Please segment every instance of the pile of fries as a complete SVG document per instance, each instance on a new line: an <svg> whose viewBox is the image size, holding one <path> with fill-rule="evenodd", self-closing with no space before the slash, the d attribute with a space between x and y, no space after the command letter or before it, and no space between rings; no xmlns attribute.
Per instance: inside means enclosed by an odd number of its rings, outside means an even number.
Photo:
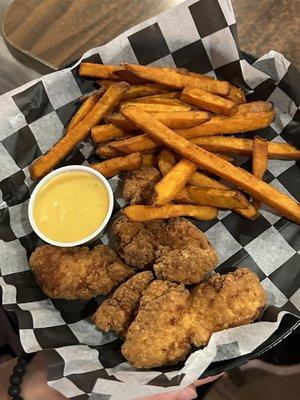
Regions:
<svg viewBox="0 0 300 400"><path fill-rule="evenodd" d="M259 214L260 202L264 202L282 215L300 224L300 205L283 193L263 181L269 158L291 160L300 159L300 150L288 144L266 140L259 137L252 139L234 137L230 135L257 130L267 127L274 119L275 112L271 103L264 101L246 102L244 92L229 83L183 69L126 64L117 66L87 63L81 63L79 71L80 75L96 79L101 88L85 99L67 127L64 137L47 152L33 163L30 169L32 179L40 179L53 169L81 141L90 135L96 147L96 153L106 160L90 166L109 178L123 172L150 166L158 167L163 177L155 186L152 205L132 205L125 208L124 213L132 220L139 221L180 216L188 216L202 220L216 219L219 209L230 209L249 219L255 219ZM252 156L253 164L252 174L232 163L234 154ZM230 185L220 182L211 175L221 178ZM241 190L252 197L247 197Z"/></svg>

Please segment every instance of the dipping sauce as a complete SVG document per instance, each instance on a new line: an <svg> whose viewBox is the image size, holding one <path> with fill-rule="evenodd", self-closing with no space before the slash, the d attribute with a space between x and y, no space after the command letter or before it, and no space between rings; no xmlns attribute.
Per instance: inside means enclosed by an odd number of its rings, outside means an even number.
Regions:
<svg viewBox="0 0 300 400"><path fill-rule="evenodd" d="M65 243L75 242L83 239L91 235L100 227L108 212L109 204L109 197L108 192L104 184L94 175L87 172L75 171L61 173L54 176L41 187L37 193L33 205L33 217L36 225L42 234L53 241Z"/></svg>

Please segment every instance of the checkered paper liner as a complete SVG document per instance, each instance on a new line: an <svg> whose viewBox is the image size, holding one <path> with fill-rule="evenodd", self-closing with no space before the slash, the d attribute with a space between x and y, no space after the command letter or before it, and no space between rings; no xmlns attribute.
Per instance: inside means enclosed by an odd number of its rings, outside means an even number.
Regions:
<svg viewBox="0 0 300 400"><path fill-rule="evenodd" d="M235 328L214 334L208 346L193 353L184 365L162 370L135 371L120 354L120 341L115 335L100 333L91 322L91 317L101 301L101 297L86 301L72 301L48 299L36 284L28 267L28 258L33 250L43 243L33 232L27 217L28 199L35 185L29 178L28 166L38 157L45 152L61 137L64 128L79 105L79 97L96 89L94 81L80 77L78 73L79 62L72 67L42 77L0 97L0 188L2 195L0 206L0 287L3 308L17 317L20 339L26 352L43 351L50 365L49 383L68 398L77 399L99 399L131 399L177 389L195 381L212 361L226 360L252 352L276 331L284 314L289 312L300 317L300 227L264 207L259 220L249 221L229 211L220 212L217 220L206 222L194 222L206 235L216 249L219 257L218 272L228 272L240 266L247 266L257 273L268 294L268 308L261 321L252 325ZM181 67L225 79L247 91L247 100L268 100L273 102L277 112L276 118L269 128L246 134L251 137L258 133L269 140L287 142L300 147L299 76L294 67L281 54L271 51L252 64L245 60L238 43L235 17L229 0L189 0L128 30L112 41L83 55L82 60L114 64L125 62L148 65ZM299 165L293 161L270 160L265 179L272 185L300 201L300 176ZM90 142L86 141L70 154L61 165L86 164L96 159ZM124 205L120 191L120 178L116 177L110 180L115 196L115 213ZM252 165L246 157L238 161L247 170ZM104 234L101 243L108 244L108 237Z"/></svg>

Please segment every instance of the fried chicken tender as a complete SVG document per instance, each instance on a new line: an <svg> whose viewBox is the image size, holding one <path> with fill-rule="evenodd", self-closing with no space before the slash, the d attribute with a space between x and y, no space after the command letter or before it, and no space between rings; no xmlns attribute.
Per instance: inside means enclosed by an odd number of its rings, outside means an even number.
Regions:
<svg viewBox="0 0 300 400"><path fill-rule="evenodd" d="M189 292L182 284L178 285L167 281L155 280L150 285L145 291L141 300L138 314L135 320L130 326L126 336L126 339L122 347L122 354L128 360L130 364L137 368L150 368L174 364L184 359L190 349L185 330L178 325L188 305Z"/></svg>
<svg viewBox="0 0 300 400"><path fill-rule="evenodd" d="M241 325L250 323L257 319L265 304L266 298L264 291L255 273L245 268L241 268L225 275L214 274L206 281L196 286L190 292L182 286L166 281L155 280L144 292L140 302L140 308L136 318L129 328L121 352L131 365L137 368L151 368L174 364L184 359L190 351L192 346L205 346L214 332Z"/></svg>
<svg viewBox="0 0 300 400"><path fill-rule="evenodd" d="M123 189L123 198L131 204L150 204L153 194L155 185L159 182L161 178L161 174L156 168L150 167L146 167L138 170L135 170L126 174Z"/></svg>
<svg viewBox="0 0 300 400"><path fill-rule="evenodd" d="M113 331L117 333L121 336L124 336L129 326L132 322L136 314L136 311L138 307L142 293L149 285L154 278L151 271L144 271L135 275L118 287L110 297L102 303L94 315L93 320L96 326L97 326L105 332Z"/></svg>
<svg viewBox="0 0 300 400"><path fill-rule="evenodd" d="M153 265L154 270L158 278L169 280L178 283L192 284L199 283L204 277L206 273L212 271L217 264L217 256L215 251L204 234L194 225L184 218L173 218L166 220L156 220L144 222L134 222L129 220L126 216L123 216L113 224L112 230L116 237L118 255L124 259L126 263L139 269L143 269L148 268Z"/></svg>
<svg viewBox="0 0 300 400"><path fill-rule="evenodd" d="M100 245L91 250L87 247L62 248L49 245L44 245L36 249L32 254L29 261L30 267L38 283L46 295L53 298L61 298L69 300L78 299L89 299L94 296L100 294L107 294L116 286L123 282L135 273L134 269L124 264L113 250L104 245Z"/></svg>
<svg viewBox="0 0 300 400"><path fill-rule="evenodd" d="M258 318L266 302L266 296L257 276L254 272L246 268L241 268L224 275L214 274L205 282L198 285L191 290L190 303L190 308L188 313L185 317L185 325L189 320L190 332L190 340L193 345L198 346L203 346L207 344L212 333L221 330L250 323Z"/></svg>

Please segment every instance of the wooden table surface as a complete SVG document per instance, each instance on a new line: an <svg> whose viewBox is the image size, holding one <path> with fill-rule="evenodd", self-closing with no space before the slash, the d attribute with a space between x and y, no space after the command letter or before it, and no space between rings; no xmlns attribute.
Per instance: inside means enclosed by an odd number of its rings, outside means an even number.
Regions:
<svg viewBox="0 0 300 400"><path fill-rule="evenodd" d="M40 71L44 72L50 69L57 69L68 64L90 48L101 45L113 38L126 29L174 5L181 3L184 0L46 0L15 0L9 7L3 21L2 28L5 41L13 55L24 63ZM300 61L298 40L299 34L299 0L232 0L238 24L238 30L241 48L245 51L258 57L271 49L281 52L297 66L300 67Z"/></svg>

